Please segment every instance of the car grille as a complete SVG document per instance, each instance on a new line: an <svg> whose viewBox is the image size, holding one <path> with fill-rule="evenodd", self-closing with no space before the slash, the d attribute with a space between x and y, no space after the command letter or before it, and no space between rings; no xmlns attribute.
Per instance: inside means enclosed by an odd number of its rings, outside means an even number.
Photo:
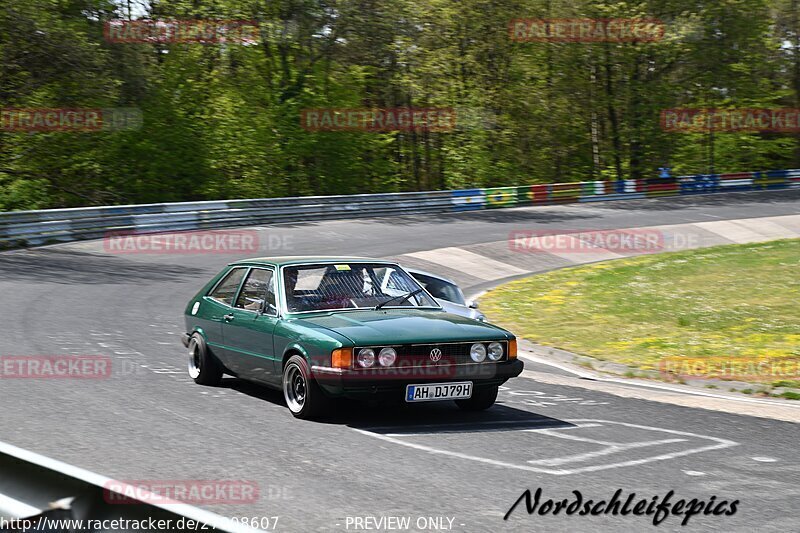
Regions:
<svg viewBox="0 0 800 533"><path fill-rule="evenodd" d="M474 342L456 343L428 344L369 346L374 349L377 355L380 349L386 346L390 346L396 350L398 355L398 361L396 365L407 367L419 367L442 366L466 364L476 364L469 355L471 346L476 342L482 342L486 345L493 341L472 341ZM441 358L435 362L431 357L431 352L438 348L441 352ZM499 362L507 361L507 342L499 341L503 346L504 354ZM357 354L359 349L364 347L356 347L353 352ZM483 363L495 363L487 358Z"/></svg>

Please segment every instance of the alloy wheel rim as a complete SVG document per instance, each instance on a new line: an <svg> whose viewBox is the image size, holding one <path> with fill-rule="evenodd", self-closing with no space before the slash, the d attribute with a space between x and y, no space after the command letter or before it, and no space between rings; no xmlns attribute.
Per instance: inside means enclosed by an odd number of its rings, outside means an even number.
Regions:
<svg viewBox="0 0 800 533"><path fill-rule="evenodd" d="M195 339L191 339L189 346L188 371L191 378L196 379L200 375L201 369L201 363L198 344Z"/></svg>
<svg viewBox="0 0 800 533"><path fill-rule="evenodd" d="M305 378L297 365L292 364L287 369L284 379L284 395L288 406L292 412L298 412L302 410L307 396L307 387Z"/></svg>

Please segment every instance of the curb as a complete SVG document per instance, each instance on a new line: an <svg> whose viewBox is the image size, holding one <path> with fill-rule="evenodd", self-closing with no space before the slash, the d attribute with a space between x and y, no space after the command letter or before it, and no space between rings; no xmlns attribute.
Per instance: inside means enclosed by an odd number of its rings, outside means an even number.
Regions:
<svg viewBox="0 0 800 533"><path fill-rule="evenodd" d="M609 363L556 348L541 345L519 338L520 352L520 358L529 362L554 367L574 375L584 380L611 383L643 388L656 389L676 393L715 398L743 402L794 408L800 408L800 402L791 400L753 397L735 393L728 393L721 391L712 392L704 390L693 384L681 384L658 381L624 377L619 373L604 368L599 371L588 370L584 367L575 364L574 360L587 361L592 361L609 366L621 367L625 365ZM722 383L745 383L743 382L728 382L720 380L713 380ZM710 383L712 380L696 380Z"/></svg>

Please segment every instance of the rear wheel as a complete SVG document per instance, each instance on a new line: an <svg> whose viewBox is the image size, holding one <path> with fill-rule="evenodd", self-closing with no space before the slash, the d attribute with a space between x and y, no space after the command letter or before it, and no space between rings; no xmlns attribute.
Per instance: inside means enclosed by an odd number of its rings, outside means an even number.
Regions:
<svg viewBox="0 0 800 533"><path fill-rule="evenodd" d="M210 353L204 339L196 333L191 336L188 346L188 372L190 376L196 383L204 385L217 385L220 383L223 373L219 364Z"/></svg>
<svg viewBox="0 0 800 533"><path fill-rule="evenodd" d="M310 419L315 418L322 414L324 398L321 389L310 374L308 365L304 358L298 355L293 355L286 363L283 374L283 390L286 403L293 416L303 419Z"/></svg>
<svg viewBox="0 0 800 533"><path fill-rule="evenodd" d="M463 410L470 411L479 411L488 409L495 403L498 393L499 386L493 386L488 388L476 389L471 398L462 400L456 400L456 404Z"/></svg>

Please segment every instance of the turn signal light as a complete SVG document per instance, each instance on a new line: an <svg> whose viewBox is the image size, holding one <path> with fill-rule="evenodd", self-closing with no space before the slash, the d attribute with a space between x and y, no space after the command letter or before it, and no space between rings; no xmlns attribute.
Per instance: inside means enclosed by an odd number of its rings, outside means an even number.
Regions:
<svg viewBox="0 0 800 533"><path fill-rule="evenodd" d="M352 348L342 348L333 350L331 358L331 364L333 368L350 368L352 365Z"/></svg>
<svg viewBox="0 0 800 533"><path fill-rule="evenodd" d="M516 359L517 357L517 339L513 339L509 341L508 346L508 359Z"/></svg>

